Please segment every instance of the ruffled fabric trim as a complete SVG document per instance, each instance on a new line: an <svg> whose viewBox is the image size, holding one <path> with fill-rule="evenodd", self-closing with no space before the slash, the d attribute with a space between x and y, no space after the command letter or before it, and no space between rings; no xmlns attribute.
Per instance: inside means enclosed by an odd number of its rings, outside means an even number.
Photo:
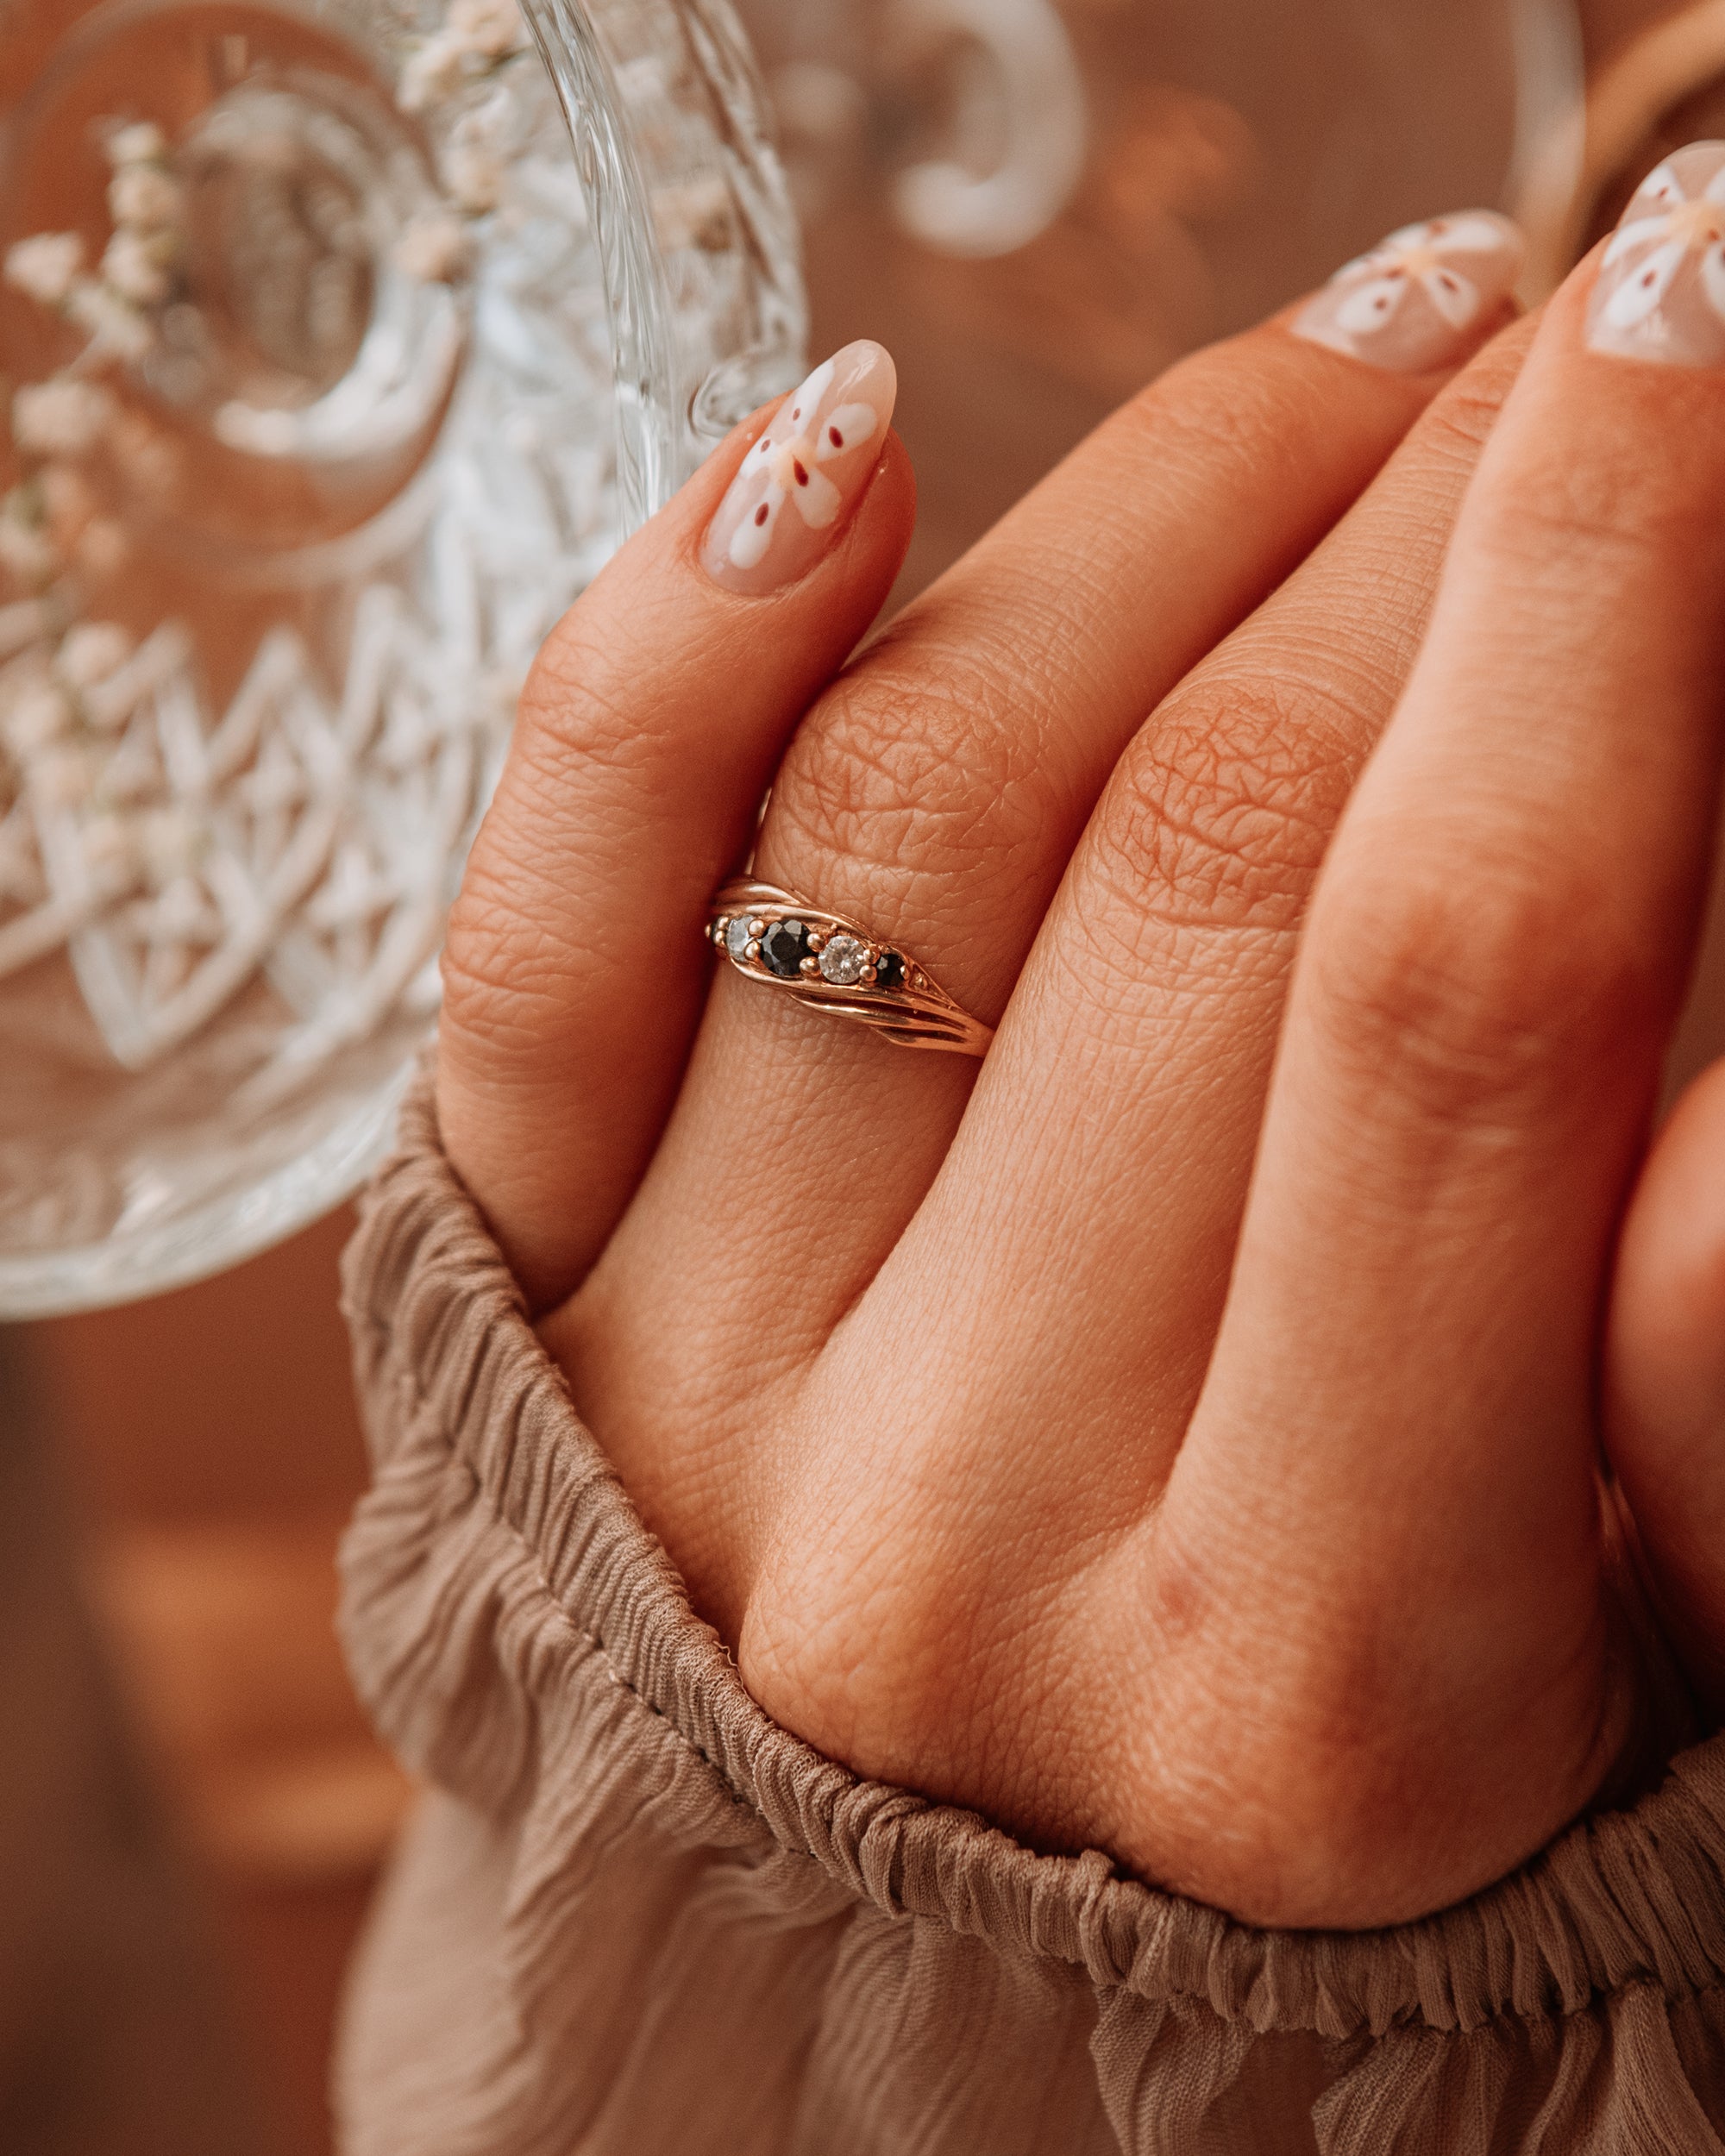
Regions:
<svg viewBox="0 0 1725 2156"><path fill-rule="evenodd" d="M390 1742L485 1835L493 1891L468 1936L498 2026L490 2048L434 2024L435 2009L356 2008L397 2078L420 2044L472 2056L443 2088L442 2119L470 2115L492 2139L394 2140L351 2071L352 2142L370 2151L612 2147L568 2139L568 2080L593 2081L592 2061L535 2053L566 2021L554 2002L597 1922L593 1865L656 1866L675 1890L631 1903L674 1928L684 1902L742 1877L734 1922L827 1941L804 1974L830 2009L849 1984L858 2024L843 2069L811 2037L775 2148L1003 2152L1021 2146L1011 2120L975 2139L976 2045L1017 2047L1000 2072L1067 2091L1057 2137L1021 2143L1041 2156L1113 2147L1148 2156L1316 2149L1329 2156L1725 2151L1725 1739L1690 1750L1635 1808L1583 1821L1514 1876L1452 1910L1371 1935L1267 1933L1120 1876L1105 1856L1041 1857L975 1816L847 1773L768 1720L743 1689L722 1642L692 1614L676 1574L574 1413L493 1243L441 1153L424 1090L405 1110L402 1150L377 1181L347 1263L348 1308L377 1477L348 1538L344 1632L356 1680ZM960 2020L966 1993L993 2002L945 2068L923 2022ZM881 2046L880 2071L923 2076L907 2122L856 2064ZM607 1902L606 1948L644 1969L655 1949ZM843 1965L863 1936L917 1942L886 1954L860 1990ZM727 1982L724 1925L708 1910L696 1963ZM831 2111L842 2124L805 2143L794 2120ZM404 1938L416 1921L398 1883L392 1921Z"/></svg>

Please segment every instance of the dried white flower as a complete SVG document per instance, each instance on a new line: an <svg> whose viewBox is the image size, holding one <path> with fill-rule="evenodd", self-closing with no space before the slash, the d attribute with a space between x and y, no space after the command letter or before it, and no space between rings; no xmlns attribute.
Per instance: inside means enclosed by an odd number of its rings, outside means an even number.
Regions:
<svg viewBox="0 0 1725 2156"><path fill-rule="evenodd" d="M121 296L103 284L87 279L76 286L66 305L67 314L90 334L95 348L124 360L134 361L145 358L154 346L155 334L150 321Z"/></svg>
<svg viewBox="0 0 1725 2156"><path fill-rule="evenodd" d="M184 211L184 193L178 181L160 166L150 162L122 166L116 172L108 188L108 204L116 223L145 231L159 230L179 223Z"/></svg>
<svg viewBox="0 0 1725 2156"><path fill-rule="evenodd" d="M655 189L650 200L656 231L662 245L669 250L695 247L709 252L724 252L733 241L731 198L724 177L713 173L701 179Z"/></svg>
<svg viewBox="0 0 1725 2156"><path fill-rule="evenodd" d="M492 58L500 58L519 47L525 41L525 30L515 0L454 0L448 15L446 33L463 41L469 49Z"/></svg>
<svg viewBox="0 0 1725 2156"><path fill-rule="evenodd" d="M13 437L20 450L43 454L78 456L93 448L115 417L115 399L103 385L61 376L42 383L21 386L13 398L11 420Z"/></svg>
<svg viewBox="0 0 1725 2156"><path fill-rule="evenodd" d="M160 305L167 298L172 288L170 268L174 249L171 233L146 234L124 226L114 233L102 257L101 274L109 285L131 304L146 309Z"/></svg>
<svg viewBox="0 0 1725 2156"><path fill-rule="evenodd" d="M497 207L505 186L505 169L503 160L490 149L474 141L451 142L441 162L441 176L446 190L460 209L469 216L484 216Z"/></svg>
<svg viewBox="0 0 1725 2156"><path fill-rule="evenodd" d="M9 746L21 761L34 756L71 730L76 716L70 700L63 691L47 681L36 679L10 699L0 726Z"/></svg>
<svg viewBox="0 0 1725 2156"><path fill-rule="evenodd" d="M420 112L448 99L461 85L468 74L468 47L444 31L431 38L409 58L402 70L397 90L397 105L405 112Z"/></svg>
<svg viewBox="0 0 1725 2156"><path fill-rule="evenodd" d="M423 282L448 282L463 273L471 257L471 241L466 228L458 218L446 214L416 217L404 229L394 250L394 261L404 274Z"/></svg>
<svg viewBox="0 0 1725 2156"><path fill-rule="evenodd" d="M166 157L167 143L162 129L151 122L135 122L116 128L109 137L105 147L110 163L116 167L135 163L157 162Z"/></svg>
<svg viewBox="0 0 1725 2156"><path fill-rule="evenodd" d="M60 306L65 303L84 266L85 249L81 235L74 232L40 234L16 243L7 253L4 266L6 280L46 306Z"/></svg>
<svg viewBox="0 0 1725 2156"><path fill-rule="evenodd" d="M54 665L60 680L75 690L91 689L113 674L130 655L133 642L123 629L115 623L85 623L74 625L64 636Z"/></svg>

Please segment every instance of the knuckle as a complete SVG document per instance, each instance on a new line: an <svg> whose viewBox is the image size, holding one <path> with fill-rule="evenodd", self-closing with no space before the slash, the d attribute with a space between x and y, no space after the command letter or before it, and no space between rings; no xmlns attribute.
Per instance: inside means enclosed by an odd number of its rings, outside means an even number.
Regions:
<svg viewBox="0 0 1725 2156"><path fill-rule="evenodd" d="M1121 760L1093 829L1093 871L1115 903L1109 910L1140 924L1138 934L1161 939L1168 929L1285 931L1296 924L1353 769L1347 727L1323 723L1320 695L1294 671L1238 681L1219 674L1164 705Z"/></svg>
<svg viewBox="0 0 1725 2156"><path fill-rule="evenodd" d="M1206 1868L1222 1862L1227 1876L1208 1883L1243 1903L1298 1890L1296 1880L1351 1876L1362 1864L1374 1869L1388 1837L1419 1830L1410 1809L1421 1789L1398 1739L1408 1730L1407 1669L1389 1645L1388 1612L1304 1589L1299 1579L1234 1555L1219 1564L1203 1537L1162 1537L1146 1578L1145 1615L1155 1651L1151 1777Z"/></svg>
<svg viewBox="0 0 1725 2156"><path fill-rule="evenodd" d="M1624 1056L1625 1043L1649 1037L1668 1000L1669 958L1580 865L1532 847L1513 865L1466 877L1452 858L1398 856L1343 870L1311 945L1313 978L1325 1030L1352 1067L1394 1085L1399 1096L1437 1122L1457 1122L1549 1104L1554 1094L1573 1093L1583 1072L1596 1081Z"/></svg>
<svg viewBox="0 0 1725 2156"><path fill-rule="evenodd" d="M1145 1752L1157 1822L1175 1822L1184 1846L1163 1871L1187 1871L1191 1891L1271 1923L1296 1927L1390 1921L1471 1891L1552 1831L1547 1817L1588 1801L1621 1743L1621 1724L1599 1708L1611 1647L1590 1581L1578 1595L1540 1595L1540 1622L1525 1655L1505 1663L1495 1650L1504 1622L1495 1599L1456 1600L1453 1578L1475 1576L1465 1549L1440 1550L1433 1577L1416 1579L1421 1559L1405 1547L1346 1555L1320 1535L1255 1543L1251 1529L1189 1516L1170 1532L1166 1516L1144 1579L1152 1673L1145 1698ZM1482 1845L1480 1800L1489 1803L1502 1854Z"/></svg>
<svg viewBox="0 0 1725 2156"><path fill-rule="evenodd" d="M830 693L787 755L774 789L775 843L787 841L816 880L831 870L841 887L862 887L872 901L895 907L906 900L906 872L952 878L1010 859L1045 839L1051 787L1038 756L1034 721L1014 724L1004 718L1026 689L982 652L932 651L919 648L913 690L896 665L861 668Z"/></svg>

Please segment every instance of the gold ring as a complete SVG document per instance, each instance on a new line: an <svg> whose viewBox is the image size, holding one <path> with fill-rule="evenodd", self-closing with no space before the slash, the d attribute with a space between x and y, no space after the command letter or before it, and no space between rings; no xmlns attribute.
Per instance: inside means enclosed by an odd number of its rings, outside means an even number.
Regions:
<svg viewBox="0 0 1725 2156"><path fill-rule="evenodd" d="M714 898L706 934L745 977L783 989L815 1009L861 1022L900 1046L984 1056L994 1031L969 1014L904 952L870 936L867 930L769 884L743 878L726 884Z"/></svg>

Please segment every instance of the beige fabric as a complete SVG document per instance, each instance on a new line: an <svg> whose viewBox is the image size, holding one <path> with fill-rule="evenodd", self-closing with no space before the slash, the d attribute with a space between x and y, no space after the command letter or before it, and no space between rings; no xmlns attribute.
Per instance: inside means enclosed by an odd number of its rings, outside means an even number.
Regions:
<svg viewBox="0 0 1725 2156"><path fill-rule="evenodd" d="M1725 1740L1689 1752L1635 1812L1588 1821L1503 1884L1439 1917L1372 1936L1264 1934L1118 1875L1105 1857L1038 1858L975 1817L852 1776L773 1725L746 1695L719 1640L697 1620L533 1339L501 1259L442 1158L422 1100L350 1252L348 1294L378 1477L348 1543L346 1630L354 1670L386 1734L433 1787L386 1894L357 1974L338 2079L348 2156L1666 2156L1725 2148Z"/></svg>

